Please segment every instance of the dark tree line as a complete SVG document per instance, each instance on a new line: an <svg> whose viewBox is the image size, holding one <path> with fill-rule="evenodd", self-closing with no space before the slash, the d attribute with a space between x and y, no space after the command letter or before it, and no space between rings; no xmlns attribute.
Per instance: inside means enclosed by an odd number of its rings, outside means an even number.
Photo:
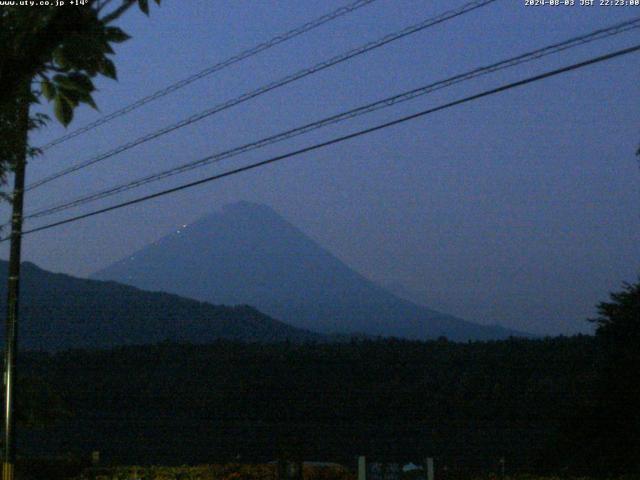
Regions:
<svg viewBox="0 0 640 480"><path fill-rule="evenodd" d="M121 463L197 463L230 460L238 456L248 460L272 460L282 445L295 443L305 458L350 461L354 455L365 454L372 458L419 462L427 455L437 456L440 466L472 470L496 470L499 458L505 457L511 470L536 470L542 468L539 458L557 432L557 426L579 406L587 408L595 386L596 351L593 337L581 336L570 338L463 343L445 341L413 342L396 340L356 341L339 344L256 344L222 341L209 345L162 344L95 351L68 351L55 354L29 354L24 367L39 378L46 378L66 400L62 407L72 415L43 431L33 431L23 439L35 450L66 450L86 454L86 448L101 450L105 457Z"/></svg>
<svg viewBox="0 0 640 480"><path fill-rule="evenodd" d="M633 284L625 284L623 291L611 294L610 301L600 303L598 307L599 317L593 320L597 327L596 340L597 369L593 393L588 404L584 405L565 425L561 432L559 453L573 470L583 473L596 473L603 476L620 473L640 473L640 282Z"/></svg>
<svg viewBox="0 0 640 480"><path fill-rule="evenodd" d="M34 453L74 453L85 456L89 450L101 450L105 459L120 463L206 463L235 460L258 461L273 460L281 449L294 445L304 459L350 461L361 453L373 459L420 462L427 455L437 457L439 467L465 471L499 471L499 459L505 457L508 471L602 475L638 472L640 383L640 283L626 288L599 305L596 336L460 343L446 341L358 340L342 343L250 343L226 340L204 345L166 343L99 350L72 350L56 353L30 353L24 357L24 370L40 381L30 390L35 394L25 418L38 419L38 408L46 404L49 420L43 430L23 429L23 442Z"/></svg>

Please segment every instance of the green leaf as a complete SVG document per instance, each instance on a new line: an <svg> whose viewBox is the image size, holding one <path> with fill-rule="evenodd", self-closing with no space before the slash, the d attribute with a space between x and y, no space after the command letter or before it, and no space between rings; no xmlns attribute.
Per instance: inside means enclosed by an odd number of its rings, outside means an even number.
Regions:
<svg viewBox="0 0 640 480"><path fill-rule="evenodd" d="M42 92L46 99L50 101L55 97L56 93L56 89L52 82L51 82L47 79L48 80L43 80L41 84Z"/></svg>
<svg viewBox="0 0 640 480"><path fill-rule="evenodd" d="M131 37L118 27L105 27L105 37L108 42L121 43L125 41L130 39Z"/></svg>
<svg viewBox="0 0 640 480"><path fill-rule="evenodd" d="M32 125L33 129L38 129L42 128L46 126L50 119L50 117L44 113L38 112L39 113L35 113L35 115L30 118Z"/></svg>
<svg viewBox="0 0 640 480"><path fill-rule="evenodd" d="M92 81L86 75L79 73L72 73L68 75L55 75L53 79L56 83L59 89L79 91L80 92L91 92L95 90Z"/></svg>
<svg viewBox="0 0 640 480"><path fill-rule="evenodd" d="M79 92L78 99L81 102L87 104L96 110L99 110L95 102L90 93L84 92Z"/></svg>
<svg viewBox="0 0 640 480"><path fill-rule="evenodd" d="M84 66L84 70L92 77L95 77L99 72L99 63L89 63Z"/></svg>
<svg viewBox="0 0 640 480"><path fill-rule="evenodd" d="M99 111L99 108L93 99L91 95L88 95L87 101L83 99L82 102L87 104L94 109L94 110Z"/></svg>
<svg viewBox="0 0 640 480"><path fill-rule="evenodd" d="M90 78L86 75L81 73L74 72L64 76L57 75L53 77L61 86L67 89L77 90L84 92L91 92L95 90L93 83ZM63 77L60 79L57 77Z"/></svg>
<svg viewBox="0 0 640 480"><path fill-rule="evenodd" d="M66 127L70 123L73 118L73 107L70 105L65 97L61 95L57 95L55 98L54 107L54 112L57 119Z"/></svg>
<svg viewBox="0 0 640 480"><path fill-rule="evenodd" d="M102 52L109 54L113 54L115 53L113 49L106 39L102 44Z"/></svg>
<svg viewBox="0 0 640 480"><path fill-rule="evenodd" d="M77 107L80 101L80 92L76 90L70 90L59 88L58 91L58 96L64 98L71 106L73 108Z"/></svg>
<svg viewBox="0 0 640 480"><path fill-rule="evenodd" d="M141 11L147 15L149 15L149 11L148 0L138 0L139 7Z"/></svg>
<svg viewBox="0 0 640 480"><path fill-rule="evenodd" d="M64 70L71 71L86 71L90 73L90 70L98 70L104 56L104 46L105 42L104 38L98 35L91 36L86 35L73 34L66 38L60 47L60 54L67 66Z"/></svg>
<svg viewBox="0 0 640 480"><path fill-rule="evenodd" d="M74 81L74 82L82 87L83 91L90 92L95 91L95 87L90 77L84 74L80 73L73 73L68 76Z"/></svg>
<svg viewBox="0 0 640 480"><path fill-rule="evenodd" d="M109 58L103 58L99 69L100 73L112 79L117 80L117 75L116 68L113 62Z"/></svg>
<svg viewBox="0 0 640 480"><path fill-rule="evenodd" d="M59 66L64 69L68 68L69 64L69 63L64 54L64 50L61 46L55 49L52 56L54 60L58 65Z"/></svg>
<svg viewBox="0 0 640 480"><path fill-rule="evenodd" d="M39 96L40 95L35 92L31 91L30 92L28 96L28 102L31 103L36 104L40 104Z"/></svg>

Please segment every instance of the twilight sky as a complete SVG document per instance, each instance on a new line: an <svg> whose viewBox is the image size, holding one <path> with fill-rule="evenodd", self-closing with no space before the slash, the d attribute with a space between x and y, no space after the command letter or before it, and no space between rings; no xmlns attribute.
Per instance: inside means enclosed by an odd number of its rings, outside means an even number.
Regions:
<svg viewBox="0 0 640 480"><path fill-rule="evenodd" d="M594 305L640 274L640 169L634 153L640 141L640 54L634 54L484 99L251 172L26 237L22 257L50 270L85 276L174 230L233 201L246 200L267 204L354 269L381 284L397 283L425 305L481 323L496 323L531 332L552 334L591 331L584 319L595 314ZM27 210L34 210L233 147L397 93L640 15L640 7L530 7L522 0L501 0L491 5L403 39L211 117L33 191L26 196ZM258 1L165 0L148 18L133 10L121 24L134 38L117 48L118 81L100 80L96 100L105 115L145 95L349 2L304 0ZM458 0L377 0L373 4L198 82L104 126L54 148L28 166L30 182L300 69L467 2ZM435 94L137 189L125 194L29 223L28 228L190 181L444 103L492 87L640 42L640 29L443 90ZM31 138L36 146L66 133L62 126L55 124ZM99 117L100 113L84 107L79 110L70 131ZM7 259L6 242L0 252Z"/></svg>

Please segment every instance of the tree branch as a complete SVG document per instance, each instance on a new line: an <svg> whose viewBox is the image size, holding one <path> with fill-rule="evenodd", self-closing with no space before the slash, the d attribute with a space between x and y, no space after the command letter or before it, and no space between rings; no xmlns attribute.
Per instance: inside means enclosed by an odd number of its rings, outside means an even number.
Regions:
<svg viewBox="0 0 640 480"><path fill-rule="evenodd" d="M106 25L113 21L117 19L125 13L132 6L138 1L136 0L123 0L122 5L101 19Z"/></svg>

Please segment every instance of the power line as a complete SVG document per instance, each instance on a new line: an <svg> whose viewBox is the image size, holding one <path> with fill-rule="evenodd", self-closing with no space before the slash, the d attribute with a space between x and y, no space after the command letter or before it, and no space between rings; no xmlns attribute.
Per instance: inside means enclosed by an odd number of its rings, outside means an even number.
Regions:
<svg viewBox="0 0 640 480"><path fill-rule="evenodd" d="M492 3L498 0L474 0L457 9L447 11L437 16L390 34L310 67L301 70L235 98L173 124L117 147L109 151L60 171L28 185L25 190L31 190L57 179L111 157L149 141L196 122L227 109L298 80L383 46L387 44L459 16Z"/></svg>
<svg viewBox="0 0 640 480"><path fill-rule="evenodd" d="M220 161L246 152L292 138L326 126L392 106L471 79L515 66L582 45L623 33L640 27L640 16L635 19L623 22L554 44L461 74L353 109L274 135L216 154L184 164L116 186L27 214L26 219L43 217L136 188L149 183L163 179Z"/></svg>
<svg viewBox="0 0 640 480"><path fill-rule="evenodd" d="M43 151L96 128L110 121L125 115L139 108L144 105L178 90L194 82L239 62L294 38L367 5L377 0L358 0L348 5L344 6L284 33L276 36L271 39L224 60L181 80L140 99L133 103L100 118L95 121L62 136L39 148Z"/></svg>
<svg viewBox="0 0 640 480"><path fill-rule="evenodd" d="M227 177L280 161L289 158L365 135L456 106L509 90L591 65L635 52L640 51L640 43L638 45L593 58L585 61L550 71L492 89L410 115L372 127L294 151L252 164L185 184L104 208L24 231L22 235L38 232L129 206ZM4 237L0 242L6 241L9 237Z"/></svg>

